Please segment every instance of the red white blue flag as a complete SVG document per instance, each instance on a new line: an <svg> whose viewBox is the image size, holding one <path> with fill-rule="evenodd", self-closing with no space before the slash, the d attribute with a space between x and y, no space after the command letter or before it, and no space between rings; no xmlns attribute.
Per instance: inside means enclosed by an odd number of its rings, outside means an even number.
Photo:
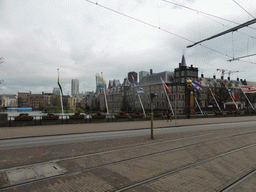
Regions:
<svg viewBox="0 0 256 192"><path fill-rule="evenodd" d="M245 93L255 93L256 91L256 87L248 86L241 86L241 90Z"/></svg>

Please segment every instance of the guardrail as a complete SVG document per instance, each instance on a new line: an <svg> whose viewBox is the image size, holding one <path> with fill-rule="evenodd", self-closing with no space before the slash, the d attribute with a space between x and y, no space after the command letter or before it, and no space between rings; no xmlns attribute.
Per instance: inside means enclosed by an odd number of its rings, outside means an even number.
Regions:
<svg viewBox="0 0 256 192"><path fill-rule="evenodd" d="M134 118L131 116L124 118L116 118L115 115L109 115L104 119L95 119L90 115L85 115L85 118L81 119L71 119L69 116L71 115L58 115L60 119L50 119L46 120L42 118L44 116L40 115L34 115L32 120L15 120L15 116L8 116L8 120L6 124L4 126L14 127L21 126L25 126L44 125L48 125L69 124L80 124L93 123L112 122L133 121L150 121L150 114L146 114L146 116L141 118ZM199 118L218 117L237 116L241 116L256 115L256 113L247 114L243 112L244 113L238 114L229 114L225 112L224 113L219 115L212 113L200 114L190 115L190 118ZM187 118L187 115L179 115L175 116L172 116L172 119L183 119ZM163 116L161 117L154 117L154 120L166 120L167 116Z"/></svg>
<svg viewBox="0 0 256 192"><path fill-rule="evenodd" d="M86 115L85 118L79 119L71 119L69 116L71 115L58 115L59 117L59 119L46 119L48 120L43 119L43 116L39 115L34 115L32 120L15 120L15 116L8 116L8 121L7 126L11 127L16 126L24 126L43 125L48 125L67 124L73 124L92 123L111 122L133 121L145 121L150 120L150 116L147 115L146 117L138 118L133 118L129 116L130 117L124 118L116 118L115 115L108 115L106 118L102 119L95 119L90 115ZM155 120L163 120L167 118L164 116L162 117L154 117Z"/></svg>

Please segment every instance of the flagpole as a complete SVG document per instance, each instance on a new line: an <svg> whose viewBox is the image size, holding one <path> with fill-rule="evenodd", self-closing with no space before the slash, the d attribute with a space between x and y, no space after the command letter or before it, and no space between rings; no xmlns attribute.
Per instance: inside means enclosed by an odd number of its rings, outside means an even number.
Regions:
<svg viewBox="0 0 256 192"><path fill-rule="evenodd" d="M160 76L160 78L162 82L163 88L167 98L169 104L173 115L175 115L173 111L172 106L169 99L169 96L167 95L166 88L165 88L163 83L165 82L163 80Z"/></svg>
<svg viewBox="0 0 256 192"><path fill-rule="evenodd" d="M138 97L143 111L144 115L145 117L146 115L142 102L139 94L137 90ZM135 81L133 75L131 75L133 80L134 83Z"/></svg>
<svg viewBox="0 0 256 192"><path fill-rule="evenodd" d="M250 104L253 110L255 110L250 101L244 92L242 91L246 98ZM242 90L242 89L241 88L241 90Z"/></svg>
<svg viewBox="0 0 256 192"><path fill-rule="evenodd" d="M195 100L199 108L202 115L203 115L203 113L199 104L195 96Z"/></svg>
<svg viewBox="0 0 256 192"><path fill-rule="evenodd" d="M108 115L109 113L107 101L105 89L106 89L104 84L104 93L106 106L107 112Z"/></svg>
<svg viewBox="0 0 256 192"><path fill-rule="evenodd" d="M105 101L107 112L108 115L109 113L107 101L106 94L106 86L103 78L103 74L101 71L102 77L102 82L104 86L104 95Z"/></svg>
<svg viewBox="0 0 256 192"><path fill-rule="evenodd" d="M140 103L143 110L144 116L146 116L146 114L141 100L139 93L137 92L139 100L140 100Z"/></svg>
<svg viewBox="0 0 256 192"><path fill-rule="evenodd" d="M233 97L230 92L231 91L231 88L229 92L229 90L228 87L224 84L232 100L235 105L237 110L239 110L235 102Z"/></svg>
<svg viewBox="0 0 256 192"><path fill-rule="evenodd" d="M62 95L61 88L60 91L60 98L61 102L62 114L62 119L64 114L63 110L63 106ZM59 79L59 69L57 69L58 71L58 81Z"/></svg>
<svg viewBox="0 0 256 192"><path fill-rule="evenodd" d="M239 110L235 102L233 97L229 91L228 92L232 100L235 105L237 110Z"/></svg>
<svg viewBox="0 0 256 192"><path fill-rule="evenodd" d="M217 102L215 97L211 91L210 87L209 89L218 107L221 112L222 110L220 108L218 103Z"/></svg>

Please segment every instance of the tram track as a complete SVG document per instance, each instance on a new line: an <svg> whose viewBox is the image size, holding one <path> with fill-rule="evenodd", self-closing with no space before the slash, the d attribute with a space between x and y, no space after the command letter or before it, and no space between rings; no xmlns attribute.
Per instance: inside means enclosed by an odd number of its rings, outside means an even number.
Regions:
<svg viewBox="0 0 256 192"><path fill-rule="evenodd" d="M233 153L253 147L256 147L256 143L237 148L233 150L228 151L212 157L195 162L177 169L172 170L155 176L136 183L131 184L131 185L120 188L109 190L110 191L120 192L128 190L145 184L162 178L179 172L208 162L221 157L232 154ZM20 183L9 186L0 187L0 190L3 190L21 186L35 183L45 181L52 179L57 178L64 176L69 176L81 173L90 170L113 164L121 163L125 161L133 160L135 158L133 158L122 161L115 162L111 163L108 163L93 167L77 170L79 171L72 171L54 176L45 178L41 178L36 180L24 182L25 183ZM238 179L229 184L221 189L217 190L220 192L225 192L242 180L254 173L255 173L256 168L254 166L254 169L250 171ZM140 158L142 157L137 157Z"/></svg>
<svg viewBox="0 0 256 192"><path fill-rule="evenodd" d="M205 134L188 137L184 137L175 139L171 139L162 141L156 141L144 144L140 144L124 147L119 148L117 149L105 151L100 151L98 152L81 155L70 157L58 159L54 159L49 161L32 164L28 165L20 166L9 168L1 169L0 171L5 171L11 169L19 169L30 166L39 165L50 162L54 162L52 163L63 161L76 159L86 157L105 154L109 153L118 152L124 150L132 149L141 147L150 146L166 143L171 142L180 141L190 139L198 138L211 135L214 135L214 133L207 133L209 134ZM173 148L166 150L161 151L154 153L150 153L153 155L166 152L172 150L176 150L181 149L187 147L195 146L196 145L205 143L232 137L240 136L248 134L256 133L256 131L251 131L249 132L245 132L232 135L230 135L223 137L223 136L208 140L194 143Z"/></svg>
<svg viewBox="0 0 256 192"><path fill-rule="evenodd" d="M243 182L249 178L256 173L256 167L253 167L253 168L243 174L239 177L232 180L230 180L232 181L224 185L224 187L221 187L215 191L220 192L227 192L229 191L238 185L242 182Z"/></svg>
<svg viewBox="0 0 256 192"><path fill-rule="evenodd" d="M192 167L198 166L200 165L216 159L224 156L229 155L233 153L253 147L256 147L256 143L253 144L239 148L223 153L210 158L205 159L201 161L199 161L195 163L190 164L181 168L169 171L165 173L152 177L147 179L122 188L112 190L110 191L121 192L126 191L133 188L140 186L145 184L162 178L168 176L172 174L175 174L181 171L188 169ZM216 191L222 192L226 192L229 190L238 183L247 177L255 173L256 169L255 166L253 169L249 171L241 177L231 183L230 183L224 187Z"/></svg>
<svg viewBox="0 0 256 192"><path fill-rule="evenodd" d="M130 158L128 158L121 160L107 163L89 167L82 169L74 171L70 171L66 173L60 174L56 176L44 178L41 178L33 181L29 181L24 183L21 183L10 186L5 186L1 188L0 189L6 189L10 188L24 185L36 182L44 181L50 179L76 174L90 170L95 169L109 165L113 165L115 164L122 163L137 159L160 154L170 152L175 150L184 149L184 148L198 145L209 142L220 140L222 140L226 138L234 137L249 134L255 133L256 131L249 131L251 132L246 132L237 134L229 135L225 137L220 137L218 138L196 143L182 146L166 150L164 150L144 155L137 156ZM58 159L51 161L56 163L62 161L72 160L74 159L97 155L103 154L120 151L120 150L124 150L134 148L145 146L155 145L157 144L176 141L181 140L195 138L212 135L213 134L204 134L204 135L189 137L183 138L173 139L166 141L160 141L152 143L149 143L141 145L126 147L119 149L107 151L100 152L96 153L73 157L68 158ZM198 164L199 162L183 167L183 169L186 169L190 167ZM208 160L219 157L222 155L218 155L216 156L208 159ZM27 166L23 166L21 167L15 167L21 169L19 168L26 167ZM252 144L248 146L252 146L256 145L256 144ZM6 171L9 169L4 169L6 170L0 170L2 171ZM227 154L230 152L228 152L222 154ZM200 161L201 163L204 161ZM28 166L32 166L34 165L30 165ZM182 167L181 169L178 170L182 170Z"/></svg>

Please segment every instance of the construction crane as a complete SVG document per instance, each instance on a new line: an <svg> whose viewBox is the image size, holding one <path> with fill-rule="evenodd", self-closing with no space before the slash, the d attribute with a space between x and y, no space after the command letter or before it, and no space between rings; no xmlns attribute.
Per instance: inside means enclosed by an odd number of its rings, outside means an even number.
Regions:
<svg viewBox="0 0 256 192"><path fill-rule="evenodd" d="M227 74L228 72L228 76L230 79L230 74L236 73L239 72L243 72L241 71L235 71L223 69L217 69L217 71L220 71L222 75L220 76L223 76L224 79L224 74Z"/></svg>

